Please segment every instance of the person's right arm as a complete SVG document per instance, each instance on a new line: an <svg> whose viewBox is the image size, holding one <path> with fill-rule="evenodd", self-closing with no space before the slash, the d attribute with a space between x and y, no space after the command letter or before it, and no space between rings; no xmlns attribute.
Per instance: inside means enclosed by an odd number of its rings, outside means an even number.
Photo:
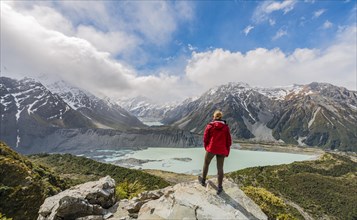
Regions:
<svg viewBox="0 0 357 220"><path fill-rule="evenodd" d="M229 155L231 144L232 146L232 141L230 131L228 127L227 132L227 141L226 145L228 152Z"/></svg>

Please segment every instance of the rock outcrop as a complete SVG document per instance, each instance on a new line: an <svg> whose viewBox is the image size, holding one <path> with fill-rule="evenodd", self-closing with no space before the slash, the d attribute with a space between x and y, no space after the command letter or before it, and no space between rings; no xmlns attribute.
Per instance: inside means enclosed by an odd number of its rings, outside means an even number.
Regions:
<svg viewBox="0 0 357 220"><path fill-rule="evenodd" d="M102 178L98 181L94 181L85 183L64 191L54 196L47 198L42 206L40 207L38 220L77 219L79 218L84 219L103 219L111 215L112 209L115 204L115 181L110 177L109 176Z"/></svg>
<svg viewBox="0 0 357 220"><path fill-rule="evenodd" d="M224 180L223 185L224 191L218 195L216 193L216 183L209 179L206 187L201 186L197 181L186 182L154 191L150 191L144 192L130 200L125 199L118 202L115 201L115 181L108 176L95 182L89 182L75 187L65 191L57 195L46 199L44 204L40 208L38 220L77 219L119 219L123 220L136 219L146 220L149 219L260 219L267 219L267 217L256 204L239 189L237 185L228 180Z"/></svg>
<svg viewBox="0 0 357 220"><path fill-rule="evenodd" d="M223 186L224 190L221 194L216 195L216 182L209 180L206 187L202 186L196 181L182 183L160 190L142 193L135 198L120 205L121 209L112 218L128 219L135 218L144 220L151 219L267 219L267 217L255 203L240 190L236 184L228 180L224 180ZM127 217L123 216L123 209L129 213Z"/></svg>

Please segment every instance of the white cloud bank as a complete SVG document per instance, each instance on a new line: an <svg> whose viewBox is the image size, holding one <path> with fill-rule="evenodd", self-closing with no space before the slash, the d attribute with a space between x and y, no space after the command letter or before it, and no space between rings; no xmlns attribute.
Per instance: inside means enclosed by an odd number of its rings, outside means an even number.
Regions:
<svg viewBox="0 0 357 220"><path fill-rule="evenodd" d="M186 97L198 95L211 87L233 81L242 81L254 85L270 87L270 86L285 85L296 83L309 83L313 81L327 82L356 90L356 25L342 29L336 41L325 50L297 49L291 54L286 54L277 48L270 50L259 48L249 51L244 54L221 49L216 49L204 52L192 52L192 56L189 60L184 74L180 76L160 73L156 75L140 76L135 69L112 58L111 54L97 48L105 48L109 45L96 45L85 39L72 35L73 27L57 14L52 17L53 24L64 24L62 32L53 28L50 23L43 24L29 14L26 15L15 10L8 4L1 2L1 73L11 77L34 76L41 74L56 76L73 83L96 94L117 98L131 97L137 95L141 95L161 101L181 100ZM110 38L114 32L107 36L103 33L88 29L77 32L92 38ZM180 5L181 16L192 16L190 11L184 5ZM113 44L113 47L122 48L123 44Z"/></svg>
<svg viewBox="0 0 357 220"><path fill-rule="evenodd" d="M237 52L233 52L221 49L217 49L201 53L194 53L186 69L187 78L199 84L206 89L214 86L232 81L240 81L257 86L270 87L282 85L305 84L315 81L320 82L326 82L356 90L357 65L356 60L356 26L351 26L343 30L334 44L324 50L320 50L303 48L299 48L290 54L286 54L277 48L270 50L259 48L249 51L244 54Z"/></svg>
<svg viewBox="0 0 357 220"><path fill-rule="evenodd" d="M101 51L88 41L78 37L68 36L58 31L53 30L40 24L35 18L29 15L24 15L17 12L9 5L1 3L1 55L2 75L18 78L25 76L35 77L39 75L45 75L60 78L75 84L98 95L105 95L118 98L119 97L124 98L129 96L142 95L146 95L163 101L167 101L173 98L182 98L188 95L183 91L192 92L188 84L184 84L179 77L165 74L160 74L157 76L139 76L134 69L119 62L111 57L110 53ZM91 38L100 38L101 36L93 32ZM85 30L89 36L92 30Z"/></svg>

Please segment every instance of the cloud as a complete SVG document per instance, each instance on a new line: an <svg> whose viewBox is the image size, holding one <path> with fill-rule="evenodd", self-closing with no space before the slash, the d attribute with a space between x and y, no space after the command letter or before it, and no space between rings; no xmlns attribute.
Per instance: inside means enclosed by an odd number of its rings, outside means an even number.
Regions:
<svg viewBox="0 0 357 220"><path fill-rule="evenodd" d="M99 31L90 26L82 26L82 25L77 28L76 36L82 39L86 39L89 42L100 51L104 51L114 55L130 53L136 48L140 45L143 44L142 39L138 38L136 35L128 34L125 32L120 31L104 32Z"/></svg>
<svg viewBox="0 0 357 220"><path fill-rule="evenodd" d="M67 36L57 31L51 30L41 25L35 18L18 13L9 5L1 3L1 23L2 27L1 46L2 61L1 74L16 78L25 77L23 76L35 77L42 75L59 78L67 81L94 93L99 96L120 97L124 97L140 95L144 94L152 98L163 101L185 98L197 88L192 88L190 82L184 83L181 77L162 74L147 76L141 76L137 74L136 70L119 61L113 59L110 53L102 52L95 47L87 40L72 36ZM89 34L91 30L86 30Z"/></svg>
<svg viewBox="0 0 357 220"><path fill-rule="evenodd" d="M255 23L260 23L265 21L269 19L269 15L274 12L277 11L283 11L284 15L294 9L295 3L296 5L296 0L286 0L281 2L271 1L264 1L258 5L253 14L253 21L257 22Z"/></svg>
<svg viewBox="0 0 357 220"><path fill-rule="evenodd" d="M272 40L276 40L288 34L289 33L285 30L281 29L279 29L276 34L272 37Z"/></svg>
<svg viewBox="0 0 357 220"><path fill-rule="evenodd" d="M333 27L333 23L329 22L331 21L326 20L323 25L322 28L324 29L328 29Z"/></svg>
<svg viewBox="0 0 357 220"><path fill-rule="evenodd" d="M313 14L313 18L317 18L321 16L326 10L324 9L319 9L321 10L314 11Z"/></svg>
<svg viewBox="0 0 357 220"><path fill-rule="evenodd" d="M306 84L314 81L331 83L335 85L343 86L353 90L357 90L356 85L357 66L356 35L356 27L353 25L344 29L339 35L334 43L325 49L320 50L316 49L300 48L296 49L290 54L284 53L278 48L269 50L264 48L259 48L249 51L244 54L240 52L233 52L221 49L217 49L200 53L194 53L186 69L187 77L201 86L206 89L229 82L235 82L239 81L246 82L254 86L270 87L279 85Z"/></svg>
<svg viewBox="0 0 357 220"><path fill-rule="evenodd" d="M250 32L253 28L254 30L254 26L248 25L243 31L243 33L247 36Z"/></svg>
<svg viewBox="0 0 357 220"><path fill-rule="evenodd" d="M193 46L190 44L188 44L187 47L189 51L194 51L198 49L198 48Z"/></svg>
<svg viewBox="0 0 357 220"><path fill-rule="evenodd" d="M101 1L88 1L84 5L82 1L60 1L56 2L42 1L33 2L29 3L25 1L15 1L5 3L13 8L13 10L36 19L39 24L47 29L60 32L66 35L80 38L88 41L100 51L111 53L113 57L119 56L128 63L143 65L150 60L147 58L150 56L147 51L148 46L161 47L162 50L172 39L172 36L182 23L190 21L194 18L194 8L192 2L167 2L163 1L155 2L117 1L119 2Z"/></svg>
<svg viewBox="0 0 357 220"><path fill-rule="evenodd" d="M95 26L78 24L72 20L45 4L38 8L27 6L21 10L11 4L1 2L1 73L11 77L34 76L41 74L56 76L73 83L97 95L121 98L144 95L155 100L164 101L181 100L189 96L195 96L209 88L232 81L243 81L252 85L269 86L286 85L296 83L308 83L314 81L321 81L328 82L356 90L356 28L355 24L349 27L340 27L336 41L324 50L301 48L287 54L278 48L272 49L259 48L242 53L221 49L210 49L205 52L197 52L193 49L191 57L175 57L175 61L169 69L161 69L157 72L145 75L123 61L114 59L110 51L132 51L132 47L140 48L144 40L157 37L168 38L179 24L188 20L177 20L176 15L170 15L180 9L179 15L191 20L193 15L189 8L182 6L170 5L170 9L166 8L166 4L156 4L162 8L157 11L167 12L166 16L173 16L172 23L173 30L168 24L165 35L150 33L144 34L146 27L141 27L144 21L134 20L138 22L135 26L118 29L108 26L111 30L95 29ZM38 17L41 13L47 16L48 21L41 21ZM159 15L153 15L152 21L157 21ZM101 23L107 19L104 17L95 22ZM285 36L283 28L280 35ZM172 74L176 71L184 74ZM159 23L159 28L166 24ZM135 5L125 7L141 7ZM129 18L124 14L124 20ZM141 8L135 12L145 10ZM131 20L129 27L134 23ZM125 41L126 44L117 43Z"/></svg>
<svg viewBox="0 0 357 220"><path fill-rule="evenodd" d="M273 26L276 24L276 21L273 19L269 19L269 23L272 27Z"/></svg>

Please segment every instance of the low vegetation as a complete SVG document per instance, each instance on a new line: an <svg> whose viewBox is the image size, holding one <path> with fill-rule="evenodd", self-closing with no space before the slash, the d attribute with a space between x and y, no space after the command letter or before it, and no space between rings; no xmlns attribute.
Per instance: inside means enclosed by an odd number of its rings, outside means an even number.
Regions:
<svg viewBox="0 0 357 220"><path fill-rule="evenodd" d="M102 177L109 175L119 184L125 182L132 183L136 182L141 185L147 190L153 190L163 188L170 185L168 182L161 178L149 174L139 170L125 168L110 164L98 162L88 158L75 156L70 154L38 154L28 157L34 162L50 167L53 171L61 176L71 186L90 181L97 180Z"/></svg>
<svg viewBox="0 0 357 220"><path fill-rule="evenodd" d="M116 197L118 200L123 199L131 199L140 193L146 191L146 187L141 184L137 181L136 181L132 183L125 181L118 184L117 183L116 190Z"/></svg>
<svg viewBox="0 0 357 220"><path fill-rule="evenodd" d="M347 156L329 153L325 153L320 159L312 161L295 162L290 164L283 165L249 168L230 173L226 175L239 185L244 192L258 204L270 219L303 219L308 216L314 219L357 219L357 162ZM169 172L147 171L155 175L138 170L134 170L99 162L83 157L79 157L68 154L40 154L27 157L19 154L7 147L4 143L0 142L0 219L36 219L38 210L40 206L46 198L72 186L89 181L97 180L102 177L109 175L116 180L116 195L117 199L132 198L142 191L159 189L181 181L188 181L196 177L188 175L181 175Z"/></svg>
<svg viewBox="0 0 357 220"><path fill-rule="evenodd" d="M112 165L98 162L87 158L74 156L69 154L47 154L33 155L28 157L20 155L1 142L0 143L0 219L37 219L39 208L47 197L54 195L72 186L89 181L97 180L102 177L109 175L115 179L118 198L131 198L145 190L153 190L169 186L169 183L163 179L138 170L133 170Z"/></svg>
<svg viewBox="0 0 357 220"><path fill-rule="evenodd" d="M8 218L0 212L0 220L12 220L12 218Z"/></svg>
<svg viewBox="0 0 357 220"><path fill-rule="evenodd" d="M0 199L0 207L1 219L11 218L18 219L36 219L38 214L37 213L39 208L42 204L46 197L54 195L68 187L67 183L54 174L49 168L32 162L25 157L12 150L2 142L0 142Z"/></svg>
<svg viewBox="0 0 357 220"><path fill-rule="evenodd" d="M300 207L309 215L313 218L350 219L357 219L357 163L351 160L348 157L330 153L326 153L320 159L313 161L295 162L291 164L250 168L233 172L227 175L240 185L247 194L265 210L270 219L275 219L281 214L289 214L292 218L299 219L303 219L302 214L296 212L294 208L286 203L276 203L272 202L273 195L282 199L277 201L287 201Z"/></svg>
<svg viewBox="0 0 357 220"><path fill-rule="evenodd" d="M302 217L298 211L285 203L284 200L275 195L264 188L259 187L247 186L248 187L243 187L242 189L246 195L252 198L255 202L257 204L261 207L262 211L266 214L272 219L280 219L278 220L287 219L297 219L302 218ZM295 214L290 214L290 213L294 213Z"/></svg>

